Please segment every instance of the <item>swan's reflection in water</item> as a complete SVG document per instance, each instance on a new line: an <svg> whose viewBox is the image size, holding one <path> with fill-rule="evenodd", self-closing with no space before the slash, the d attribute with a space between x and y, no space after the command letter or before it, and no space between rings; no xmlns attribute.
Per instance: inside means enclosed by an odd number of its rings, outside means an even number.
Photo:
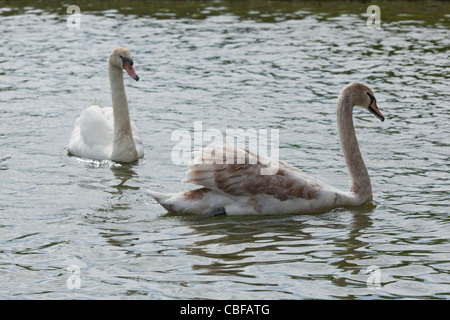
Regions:
<svg viewBox="0 0 450 320"><path fill-rule="evenodd" d="M232 216L201 220L193 217L180 217L193 228L193 233L201 239L182 247L186 254L197 258L191 268L197 273L210 276L212 279L221 275L231 276L235 281L270 287L284 286L279 281L283 279L287 282L298 279L331 281L340 286L365 286L365 271L367 266L360 263L370 256L369 244L364 239L365 229L372 227L371 213L376 206L367 205L350 213L343 209L337 209L327 213L310 215L253 217L245 216ZM275 281L270 281L269 273L273 273Z"/></svg>
<svg viewBox="0 0 450 320"><path fill-rule="evenodd" d="M79 178L78 183L80 187L86 188L91 190L92 197L103 198L99 207L98 207L86 217L92 222L97 221L112 222L125 219L126 215L123 215L123 212L133 208L133 197L140 190L139 181L139 176L134 168L139 162L128 164L117 163L109 160L97 161L78 159L90 172L89 176Z"/></svg>
<svg viewBox="0 0 450 320"><path fill-rule="evenodd" d="M118 194L122 194L124 190L134 190L136 191L140 189L140 187L126 184L129 181L135 180L138 181L139 177L135 170L133 169L134 163L132 164L122 164L119 166L115 166L111 167L111 171L112 171L116 179L120 183L110 186L116 189L116 192L111 192L112 194L116 193Z"/></svg>
<svg viewBox="0 0 450 320"><path fill-rule="evenodd" d="M108 195L103 206L97 211L115 214L115 218L124 217L121 212L131 209L133 206L132 199L132 195L137 192L141 188L135 184L139 182L139 176L133 168L133 164L122 164L110 167L110 170L113 174L105 191Z"/></svg>
<svg viewBox="0 0 450 320"><path fill-rule="evenodd" d="M127 230L127 223L132 222L134 215L127 214L135 207L135 195L141 188L135 184L139 182L139 177L134 168L137 163L124 163L112 165L109 169L112 174L111 178L105 191L108 195L104 201L101 207L96 210L90 217L91 221L96 223L100 235L106 240L107 244L116 247L130 247L134 246L134 241L139 239L133 231Z"/></svg>

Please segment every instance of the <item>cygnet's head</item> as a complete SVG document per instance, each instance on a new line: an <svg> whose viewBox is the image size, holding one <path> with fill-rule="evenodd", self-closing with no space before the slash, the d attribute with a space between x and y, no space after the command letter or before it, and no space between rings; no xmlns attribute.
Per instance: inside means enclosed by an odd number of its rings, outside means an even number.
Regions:
<svg viewBox="0 0 450 320"><path fill-rule="evenodd" d="M353 105L362 107L366 109L376 116L376 117L382 121L386 120L378 108L376 99L371 89L366 86L362 84L357 82L353 82L343 88L340 94L340 98L344 98L344 96L349 99L349 100Z"/></svg>

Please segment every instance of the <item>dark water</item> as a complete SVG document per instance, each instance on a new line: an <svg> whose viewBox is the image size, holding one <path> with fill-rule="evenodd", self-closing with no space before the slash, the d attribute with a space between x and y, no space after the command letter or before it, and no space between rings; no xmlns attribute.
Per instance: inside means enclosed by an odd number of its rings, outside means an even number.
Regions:
<svg viewBox="0 0 450 320"><path fill-rule="evenodd" d="M450 299L449 188L450 169L449 8L446 2L409 3L392 1L380 3L382 29L367 29L367 3L259 1L240 2L164 2L157 5L116 1L113 8L80 1L81 17L80 29L68 29L66 6L56 3L0 2L0 28L2 40L0 52L0 297L6 299L345 299ZM381 123L363 110L355 110L355 124L361 149L372 180L375 201L358 209L341 208L317 215L219 217L212 219L169 215L144 192L148 189L170 192L191 189L180 182L186 169L171 162L171 133L177 129L193 131L194 121L202 121L204 128L280 129L280 158L341 189L348 189L349 181L337 134L334 103L341 88L352 80L369 84L387 121ZM83 160L66 155L65 147L80 109L94 98L111 105L106 63L110 51L120 44L131 51L140 82L125 81L131 116L140 130L147 155L136 164L128 165Z"/></svg>

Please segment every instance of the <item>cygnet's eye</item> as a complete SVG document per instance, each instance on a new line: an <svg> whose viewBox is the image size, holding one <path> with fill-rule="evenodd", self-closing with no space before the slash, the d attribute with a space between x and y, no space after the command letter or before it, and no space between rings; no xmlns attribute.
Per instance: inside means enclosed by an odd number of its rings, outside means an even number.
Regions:
<svg viewBox="0 0 450 320"><path fill-rule="evenodd" d="M372 104L372 103L375 99L375 98L372 94L371 95L368 91L367 94L370 98L370 104Z"/></svg>
<svg viewBox="0 0 450 320"><path fill-rule="evenodd" d="M124 57L120 54L119 53L119 57L122 59Z"/></svg>

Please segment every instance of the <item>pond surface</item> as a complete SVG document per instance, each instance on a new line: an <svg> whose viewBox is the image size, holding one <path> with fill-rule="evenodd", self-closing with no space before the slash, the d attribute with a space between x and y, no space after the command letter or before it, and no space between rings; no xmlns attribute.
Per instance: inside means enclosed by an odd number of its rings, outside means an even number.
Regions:
<svg viewBox="0 0 450 320"><path fill-rule="evenodd" d="M115 1L117 8L96 7L80 0L81 17L79 30L67 27L67 6L47 2L41 7L25 2L3 4L0 13L0 203L0 299L450 299L450 204L449 3L426 1L427 5L391 1L381 3L381 29L368 29L367 3L249 2L241 6L227 2L165 2L147 7L136 1ZM371 176L375 200L357 209L339 208L322 214L273 216L225 216L210 218L169 214L146 194L147 188L167 193L195 188L181 182L187 167L173 163L171 153L177 142L170 139L175 129L193 131L195 121L202 121L203 129L279 129L280 158L320 179L343 190L350 184L337 133L335 107L338 91L350 81L362 81L373 90L386 121L382 123L365 110L355 110L355 125L362 153ZM68 156L65 147L81 108L97 97L106 107L111 105L107 66L108 54L120 44L131 51L140 82L124 77L132 118L139 129L145 146L145 158L128 166L106 161L98 162Z"/></svg>

